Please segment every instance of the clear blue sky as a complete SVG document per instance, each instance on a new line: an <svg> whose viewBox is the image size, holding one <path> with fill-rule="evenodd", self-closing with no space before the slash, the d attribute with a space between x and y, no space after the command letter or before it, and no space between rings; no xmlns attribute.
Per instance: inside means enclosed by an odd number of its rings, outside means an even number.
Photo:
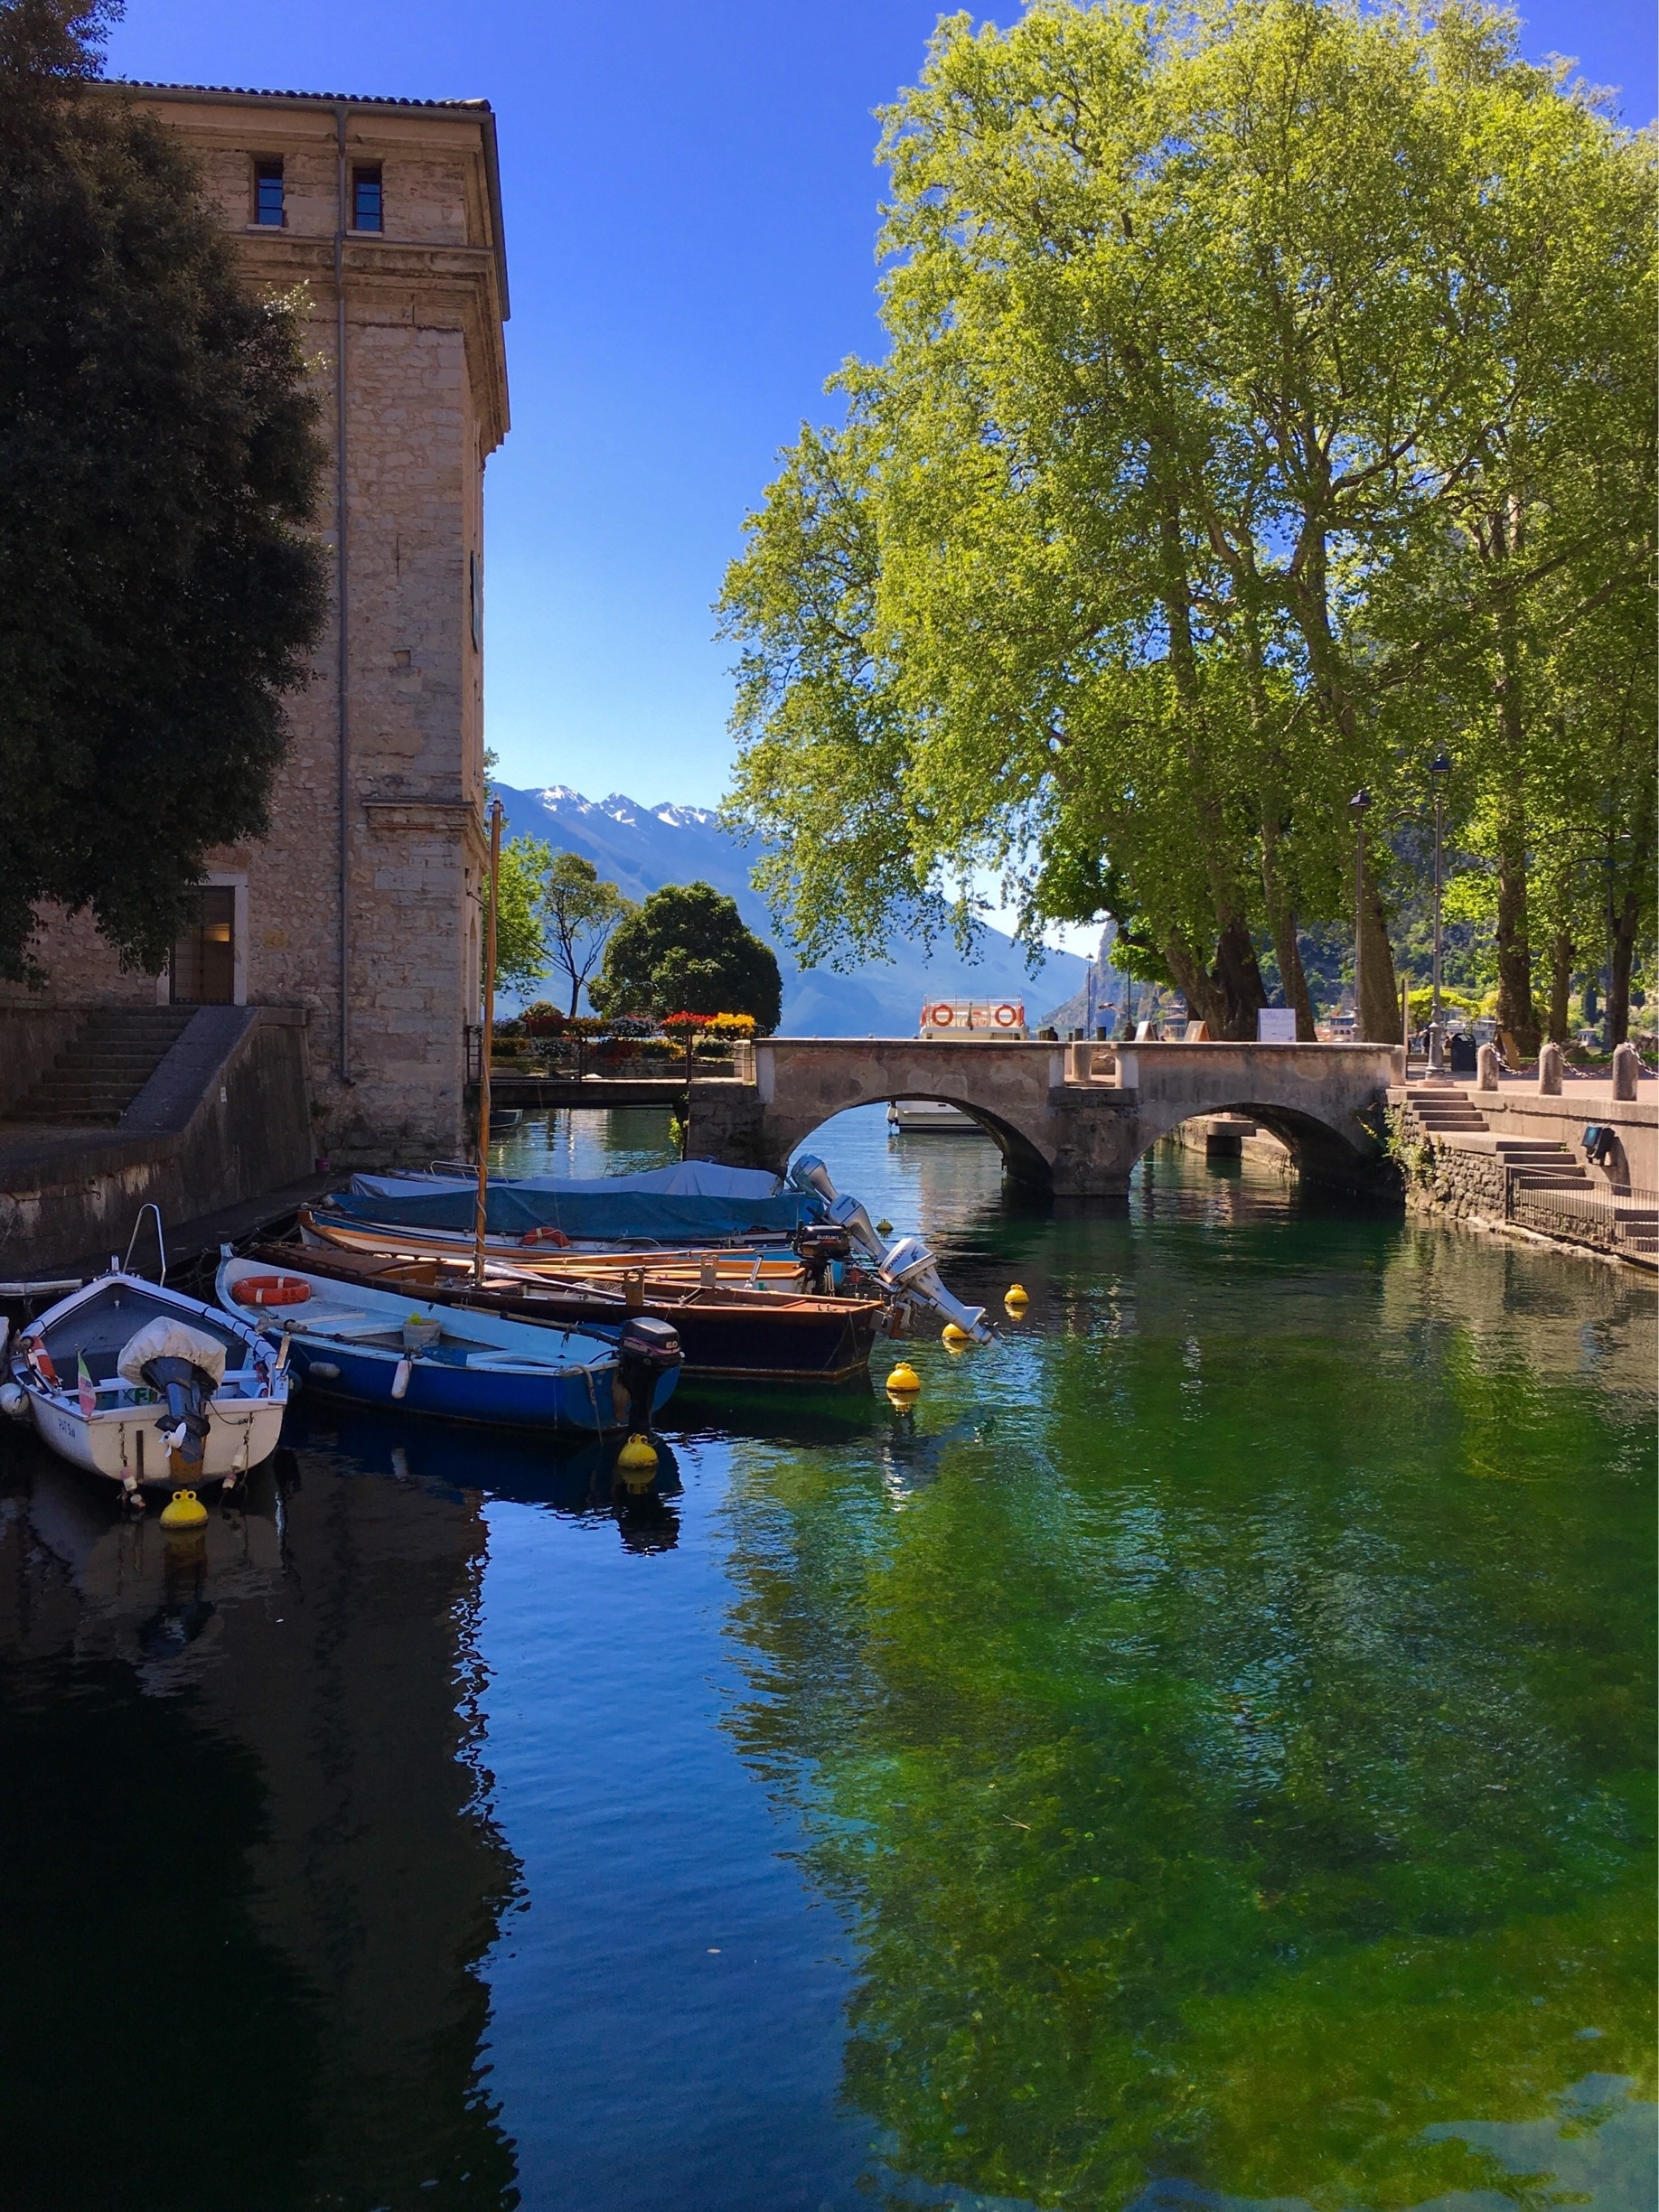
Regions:
<svg viewBox="0 0 1659 2212"><path fill-rule="evenodd" d="M513 427L488 475L488 729L506 781L712 805L725 787L730 687L708 611L743 524L802 417L825 418L822 380L848 353L877 349L872 252L880 186L872 110L914 78L939 9L933 0L400 0L392 7L354 0L133 0L109 50L111 74L172 81L427 98L487 97L498 111L513 314L508 334ZM1653 0L1542 0L1523 11L1525 51L1575 55L1592 81L1623 87L1627 122L1654 116L1655 33ZM1021 11L1008 0L987 12L1009 22Z"/></svg>

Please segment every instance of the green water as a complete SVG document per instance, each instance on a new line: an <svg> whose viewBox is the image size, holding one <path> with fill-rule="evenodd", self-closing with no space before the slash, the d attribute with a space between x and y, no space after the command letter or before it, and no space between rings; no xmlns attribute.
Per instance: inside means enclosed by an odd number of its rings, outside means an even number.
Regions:
<svg viewBox="0 0 1659 2212"><path fill-rule="evenodd" d="M954 1289L989 1300L1017 1277L1032 1302L989 1352L914 1346L925 1389L911 1413L868 1392L682 1396L669 1424L673 1464L647 1528L614 1505L602 1467L404 1425L302 1414L230 1567L202 1583L221 1630L170 1656L131 1537L76 1505L106 1573L66 1566L66 1474L23 1453L6 1461L9 1709L50 1839L17 1845L5 1892L30 1977L7 2017L32 2052L6 2123L31 2143L54 2096L87 2127L88 2194L24 2159L23 2205L525 2206L553 2212L851 2212L855 2206L1109 2208L1270 2200L1332 2207L1580 2204L1626 2212L1653 2203L1654 1298L1648 1283L1604 1264L1301 1205L1279 1186L1160 1152L1125 1220L1061 1219L1004 1200L990 1150L974 1140L889 1140L870 1114L830 1125L815 1146L875 1212L928 1229ZM257 2054L265 2087L168 2114L189 2184L146 2196L136 2135L61 2074L91 1977L134 2034L148 1977L199 1995L215 2044ZM220 1879L202 1924L145 1886L110 1885L76 1828L109 1834L127 1791L149 1832L200 1825ZM526 1127L502 1163L648 1164L664 1132L620 1116L607 1132ZM58 1941L77 1882L93 1898L99 1963ZM150 1645L106 1595L126 1575Z"/></svg>

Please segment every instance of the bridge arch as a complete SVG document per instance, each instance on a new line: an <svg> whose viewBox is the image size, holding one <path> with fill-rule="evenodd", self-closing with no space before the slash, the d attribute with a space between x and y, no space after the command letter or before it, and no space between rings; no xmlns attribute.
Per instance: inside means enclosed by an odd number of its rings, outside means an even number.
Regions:
<svg viewBox="0 0 1659 2212"><path fill-rule="evenodd" d="M1236 1101L1219 1101L1172 1116L1166 1128L1152 1127L1144 1114L1134 1164L1138 1164L1155 1145L1176 1132L1186 1121L1231 1114L1254 1121L1284 1144L1298 1172L1314 1179L1348 1181L1365 1171L1373 1155L1360 1148L1342 1129L1314 1111L1242 1098Z"/></svg>
<svg viewBox="0 0 1659 2212"><path fill-rule="evenodd" d="M923 1091L913 1088L888 1089L828 1111L789 1144L791 1157L809 1142L816 1132L841 1113L865 1107L901 1102L940 1102L956 1107L997 1143L1005 1170L1013 1180L1039 1190L1053 1189L1053 1163L1017 1124L971 1097L952 1095L949 1088L933 1088Z"/></svg>

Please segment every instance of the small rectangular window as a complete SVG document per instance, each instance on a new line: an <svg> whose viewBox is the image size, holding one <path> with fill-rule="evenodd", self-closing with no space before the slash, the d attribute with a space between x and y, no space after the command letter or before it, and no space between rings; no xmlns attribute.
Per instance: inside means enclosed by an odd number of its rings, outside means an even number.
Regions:
<svg viewBox="0 0 1659 2212"><path fill-rule="evenodd" d="M381 232L383 229L382 173L380 164L357 165L352 172L352 227L356 231Z"/></svg>
<svg viewBox="0 0 1659 2212"><path fill-rule="evenodd" d="M266 227L282 227L284 223L284 165L280 158L257 160L255 164L255 223Z"/></svg>

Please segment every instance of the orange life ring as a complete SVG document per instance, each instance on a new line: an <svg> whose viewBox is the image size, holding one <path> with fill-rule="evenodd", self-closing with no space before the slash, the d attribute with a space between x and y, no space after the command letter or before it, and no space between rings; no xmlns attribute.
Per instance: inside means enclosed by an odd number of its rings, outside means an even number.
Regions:
<svg viewBox="0 0 1659 2212"><path fill-rule="evenodd" d="M544 1225L530 1229L520 1236L519 1242L521 1247L545 1244L559 1248L568 1248L571 1241L567 1234L555 1226Z"/></svg>
<svg viewBox="0 0 1659 2212"><path fill-rule="evenodd" d="M951 1026L954 1020L954 1009L950 1004L942 1002L929 1008L926 1018L928 1026Z"/></svg>
<svg viewBox="0 0 1659 2212"><path fill-rule="evenodd" d="M278 1275L239 1278L231 1287L234 1299L244 1306L260 1308L296 1305L307 1302L312 1295L311 1286L303 1279Z"/></svg>
<svg viewBox="0 0 1659 2212"><path fill-rule="evenodd" d="M997 1026L1006 1027L1018 1025L1021 1009L1008 1002L998 1004L993 1012L993 1019Z"/></svg>
<svg viewBox="0 0 1659 2212"><path fill-rule="evenodd" d="M35 1338L26 1345L26 1356L37 1373L51 1386L59 1388L59 1378L52 1360L42 1341Z"/></svg>

